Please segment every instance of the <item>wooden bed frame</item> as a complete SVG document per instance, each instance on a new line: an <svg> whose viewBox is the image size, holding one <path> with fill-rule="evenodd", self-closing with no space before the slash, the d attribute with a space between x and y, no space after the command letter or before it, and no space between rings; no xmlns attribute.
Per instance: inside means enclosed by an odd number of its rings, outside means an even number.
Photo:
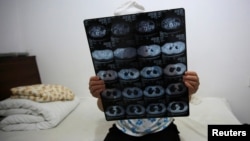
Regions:
<svg viewBox="0 0 250 141"><path fill-rule="evenodd" d="M10 88L18 86L28 85L35 84L41 84L41 80L38 67L35 56L9 56L5 57L0 57L0 100L2 100L8 98L11 94Z"/></svg>

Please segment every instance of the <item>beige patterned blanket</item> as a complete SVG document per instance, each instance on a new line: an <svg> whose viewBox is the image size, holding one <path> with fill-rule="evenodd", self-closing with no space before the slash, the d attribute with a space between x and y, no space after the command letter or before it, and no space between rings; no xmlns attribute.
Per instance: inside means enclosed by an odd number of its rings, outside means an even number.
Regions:
<svg viewBox="0 0 250 141"><path fill-rule="evenodd" d="M11 88L11 92L12 92L11 98L16 99L27 99L32 100L38 102L45 102L60 101L64 101L73 100L75 95L74 94L70 89L64 86L55 84L37 84L33 85L22 86Z"/></svg>

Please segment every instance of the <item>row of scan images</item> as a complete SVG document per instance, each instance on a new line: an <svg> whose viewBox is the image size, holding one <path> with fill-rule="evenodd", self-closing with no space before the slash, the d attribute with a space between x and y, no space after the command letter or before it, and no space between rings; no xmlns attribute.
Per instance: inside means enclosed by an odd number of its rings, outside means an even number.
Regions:
<svg viewBox="0 0 250 141"><path fill-rule="evenodd" d="M183 101L173 101L166 105L162 103L151 103L146 106L144 106L140 104L131 104L124 107L120 105L116 105L108 106L105 111L105 115L110 118L111 117L115 118L113 117L121 118L125 116L125 115L130 118L133 117L137 117L135 118L142 117L155 117L175 115L182 114L189 114L187 113L188 109L188 103Z"/></svg>
<svg viewBox="0 0 250 141"><path fill-rule="evenodd" d="M133 17L134 20L126 22L127 21L122 20L118 20L118 17L109 18L101 18L96 20L96 22L89 23L86 20L85 23L86 25L91 24L87 30L86 32L88 33L89 37L98 39L104 37L108 35L110 30L113 36L123 36L128 35L134 32L134 28L137 33L142 34L146 34L154 32L156 32L159 30L167 32L175 31L181 29L184 25L184 21L182 18L175 16L169 16L171 17L166 17L161 21L156 20L145 17L142 19L137 19ZM130 17L128 16L123 16L126 17Z"/></svg>
<svg viewBox="0 0 250 141"><path fill-rule="evenodd" d="M165 89L163 86L157 85L147 86L143 89L142 89L138 87L126 87L122 90L115 88L110 88L103 91L101 95L102 95L103 100L111 100L115 101L120 100L141 100L144 98L152 99L153 98L162 98L166 94L169 96L176 96L181 95L185 93L187 89L185 85L181 82L176 82L178 83L173 83L169 84Z"/></svg>
<svg viewBox="0 0 250 141"><path fill-rule="evenodd" d="M128 68L120 69L118 72L114 70L100 70L97 72L97 76L99 76L102 80L107 81L115 80L119 79L126 80L135 80L140 78L141 77L147 79L158 78L162 76L164 74L167 76L176 76L184 74L184 73L187 69L186 65L182 63L176 63L174 64L169 64L167 65L163 68L159 66L156 65L152 66L148 66L144 67L140 70L139 70L136 68Z"/></svg>
<svg viewBox="0 0 250 141"><path fill-rule="evenodd" d="M138 55L145 58L149 57L153 57L158 56L162 53L166 55L175 55L179 54L184 53L185 49L186 49L185 44L185 43L181 41L178 41L174 42L170 42L166 43L162 46L156 44L148 45L143 45L139 47L137 49L133 47L128 47L116 48L114 51L110 49L106 49L96 50L92 51L92 58L98 61L108 61L113 59L114 57L120 59L129 59L134 58Z"/></svg>

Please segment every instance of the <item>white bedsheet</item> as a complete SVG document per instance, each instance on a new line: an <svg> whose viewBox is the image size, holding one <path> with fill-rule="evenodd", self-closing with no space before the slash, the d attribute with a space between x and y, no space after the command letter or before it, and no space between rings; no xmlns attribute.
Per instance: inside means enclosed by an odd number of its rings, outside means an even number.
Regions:
<svg viewBox="0 0 250 141"><path fill-rule="evenodd" d="M96 99L89 97L85 98L82 98L79 106L62 122L56 127L51 129L36 131L26 131L4 132L0 131L0 136L1 140L6 141L22 141L31 140L42 141L46 140L61 141L102 141L106 134L109 128L113 123L113 121L106 121L103 113L98 110L96 104ZM190 116L186 117L181 117L175 118L175 122L178 127L182 141L207 141L207 124L241 124L233 114L227 102L224 98L208 97L206 98L195 98L191 101L190 106Z"/></svg>
<svg viewBox="0 0 250 141"><path fill-rule="evenodd" d="M213 97L203 97L203 98L196 96L197 97L194 96L190 104L190 115L187 117L176 117L175 123L176 123L180 132L180 136L182 140L183 141L207 141L207 132L208 134L207 126L210 124L241 124L239 120L234 116L233 112L232 112L229 104L225 98Z"/></svg>

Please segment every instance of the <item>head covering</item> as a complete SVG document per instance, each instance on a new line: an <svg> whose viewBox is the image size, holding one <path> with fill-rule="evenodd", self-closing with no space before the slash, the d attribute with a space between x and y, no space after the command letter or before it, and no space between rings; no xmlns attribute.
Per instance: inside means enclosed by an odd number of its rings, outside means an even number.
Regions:
<svg viewBox="0 0 250 141"><path fill-rule="evenodd" d="M136 2L135 0L130 0L132 1L129 1L123 4L115 10L114 14L115 16L128 14L132 14L144 12L145 8L141 5Z"/></svg>

